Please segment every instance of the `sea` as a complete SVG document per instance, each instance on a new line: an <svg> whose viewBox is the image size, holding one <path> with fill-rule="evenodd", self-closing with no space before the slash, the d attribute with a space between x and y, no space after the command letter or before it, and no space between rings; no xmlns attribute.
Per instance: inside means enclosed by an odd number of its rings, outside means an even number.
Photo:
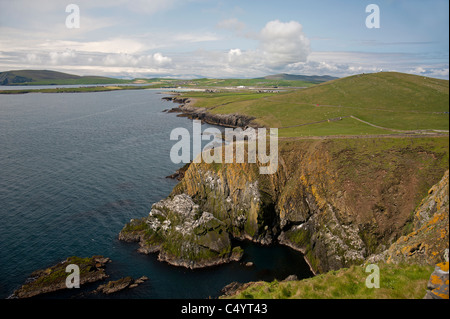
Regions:
<svg viewBox="0 0 450 319"><path fill-rule="evenodd" d="M171 163L170 150L177 141L170 140L171 130L184 127L192 133L192 121L163 111L174 107L174 103L162 100L170 92L162 90L128 90L95 93L33 93L13 95L0 95L0 298L7 298L27 280L33 271L51 266L71 256L89 257L102 254L112 260L105 268L110 281L129 276L136 279L146 275L149 279L137 287L110 295L92 294L98 283L89 284L81 288L44 295L38 298L51 299L85 298L100 299L189 299L216 298L221 295L221 288L232 282L266 281L281 280L294 273L300 279L313 276L302 254L287 247L279 245L263 246L247 241L237 243L246 251L241 261L204 269L191 270L173 266L157 260L157 255L144 255L137 252L138 244L118 241L118 233L130 219L147 216L152 204L167 197L179 181L167 178L184 164ZM203 123L202 130L213 126ZM250 267L246 266L247 261L254 264Z"/></svg>

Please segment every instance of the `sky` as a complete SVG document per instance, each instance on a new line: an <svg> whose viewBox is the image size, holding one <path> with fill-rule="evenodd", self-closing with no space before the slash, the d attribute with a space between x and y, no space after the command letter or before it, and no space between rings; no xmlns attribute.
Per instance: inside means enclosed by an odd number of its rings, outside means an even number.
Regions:
<svg viewBox="0 0 450 319"><path fill-rule="evenodd" d="M362 73L393 71L449 79L449 0L307 0L280 0L276 1L258 0L10 0L0 0L0 71L27 69L47 69L81 75L99 75L125 78L150 77L167 77L190 78L202 77L221 78L251 78L281 73L311 75L328 75L341 77ZM378 11L365 10L370 3L377 5ZM79 15L71 8L72 3L79 9Z"/></svg>

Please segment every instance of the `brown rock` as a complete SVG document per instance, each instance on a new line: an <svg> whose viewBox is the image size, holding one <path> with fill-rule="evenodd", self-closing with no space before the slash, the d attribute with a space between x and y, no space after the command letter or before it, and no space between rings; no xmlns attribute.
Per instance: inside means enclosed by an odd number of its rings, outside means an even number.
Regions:
<svg viewBox="0 0 450 319"><path fill-rule="evenodd" d="M134 279L128 276L129 277L122 278L118 280L114 281L110 281L104 285L100 285L96 290L96 292L98 292L106 294L111 294L123 290L131 285Z"/></svg>

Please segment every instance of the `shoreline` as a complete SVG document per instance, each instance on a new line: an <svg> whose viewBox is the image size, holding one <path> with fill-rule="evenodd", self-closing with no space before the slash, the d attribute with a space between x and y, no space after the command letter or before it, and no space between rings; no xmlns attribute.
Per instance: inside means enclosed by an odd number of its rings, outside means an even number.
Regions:
<svg viewBox="0 0 450 319"><path fill-rule="evenodd" d="M217 114L211 113L205 108L195 107L196 100L192 98L186 97L179 98L180 94L178 93L171 93L172 96L164 97L161 99L179 104L179 106L164 111L168 113L182 113L176 116L179 117L186 117L192 120L199 120L207 124L221 126L227 128L240 128L245 129L249 127L258 128L259 126L254 123L255 117L235 113L233 114Z"/></svg>

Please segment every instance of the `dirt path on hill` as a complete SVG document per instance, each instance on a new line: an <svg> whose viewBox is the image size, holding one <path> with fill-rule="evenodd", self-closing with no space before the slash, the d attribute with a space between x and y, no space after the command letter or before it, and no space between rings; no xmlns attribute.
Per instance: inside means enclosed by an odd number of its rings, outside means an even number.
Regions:
<svg viewBox="0 0 450 319"><path fill-rule="evenodd" d="M287 137L278 137L279 140L296 140L319 139L355 139L378 138L413 138L436 137L449 137L449 133L400 133L398 134L380 134L376 135L372 134L362 135L340 135L318 136L309 136Z"/></svg>

